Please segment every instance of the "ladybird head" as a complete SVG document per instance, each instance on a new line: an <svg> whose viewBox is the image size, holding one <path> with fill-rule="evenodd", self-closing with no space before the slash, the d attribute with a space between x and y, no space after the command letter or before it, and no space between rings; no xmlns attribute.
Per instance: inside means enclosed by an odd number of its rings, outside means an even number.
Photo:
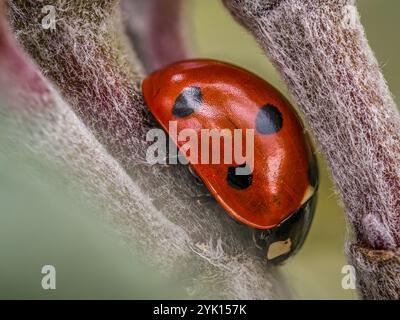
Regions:
<svg viewBox="0 0 400 320"><path fill-rule="evenodd" d="M319 181L319 172L317 163L315 157L312 157L308 172L310 184L310 189L313 190L308 199L306 199L299 209L294 212L274 228L267 230L254 230L254 239L258 247L262 249L265 253L265 258L270 262L276 264L280 264L290 257L297 253L304 243L309 232L316 208L317 198L317 192Z"/></svg>

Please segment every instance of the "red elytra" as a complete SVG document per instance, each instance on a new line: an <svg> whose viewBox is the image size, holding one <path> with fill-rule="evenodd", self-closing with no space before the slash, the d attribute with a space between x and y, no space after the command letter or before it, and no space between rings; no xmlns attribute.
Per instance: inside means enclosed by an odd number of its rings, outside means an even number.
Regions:
<svg viewBox="0 0 400 320"><path fill-rule="evenodd" d="M231 169L244 164L240 163L224 164L190 164L216 199L231 216L248 226L258 229L270 229L277 226L303 206L314 194L317 186L316 165L311 145L301 123L292 106L275 88L259 77L239 67L218 61L202 59L178 62L153 73L144 80L143 85L144 98L152 113L164 130L168 131L170 121L176 121L178 134L185 129L193 129L197 132L199 145L202 145L200 129L229 129L232 133L234 129L254 129L254 164L251 175L236 177ZM172 137L179 148L185 145L185 141L178 141ZM243 130L243 141L245 141L245 131ZM201 148L199 148L199 159L201 156Z"/></svg>

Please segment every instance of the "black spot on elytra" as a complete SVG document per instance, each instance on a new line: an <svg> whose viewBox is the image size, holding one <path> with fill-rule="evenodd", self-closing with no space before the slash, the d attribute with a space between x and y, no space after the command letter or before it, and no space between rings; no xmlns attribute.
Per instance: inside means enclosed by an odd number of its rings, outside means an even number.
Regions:
<svg viewBox="0 0 400 320"><path fill-rule="evenodd" d="M172 111L173 115L179 118L186 117L190 115L198 109L201 105L203 100L202 93L200 87L195 86L191 86L183 90L181 94L177 97L174 105Z"/></svg>
<svg viewBox="0 0 400 320"><path fill-rule="evenodd" d="M283 122L282 115L278 109L274 106L270 104L267 104L260 109L257 115L256 120L256 128L257 132L261 134L266 135L272 134L278 132L282 127Z"/></svg>
<svg viewBox="0 0 400 320"><path fill-rule="evenodd" d="M253 175L250 171L246 164L243 164L237 167L232 166L228 168L228 170L227 181L230 186L236 189L242 190L248 188L252 183L253 179ZM247 174L242 175L238 175L235 169L239 167L240 168L247 168L244 170L248 170Z"/></svg>
<svg viewBox="0 0 400 320"><path fill-rule="evenodd" d="M319 181L319 172L316 158L313 155L313 159L311 161L309 165L308 172L308 177L310 185L314 188L317 188Z"/></svg>

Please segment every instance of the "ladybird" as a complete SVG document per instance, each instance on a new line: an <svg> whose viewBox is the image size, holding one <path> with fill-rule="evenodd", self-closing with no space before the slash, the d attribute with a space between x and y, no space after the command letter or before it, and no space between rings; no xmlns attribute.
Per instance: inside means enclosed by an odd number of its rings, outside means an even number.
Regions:
<svg viewBox="0 0 400 320"><path fill-rule="evenodd" d="M156 71L144 79L142 87L144 99L151 112L161 126L170 136L180 150L184 147L184 142L171 135L169 123L175 121L177 133L187 129L193 129L202 145L202 130L223 129L232 132L238 129L246 130L251 129L254 134L253 138L254 152L252 165L232 161L232 163L209 163L189 162L190 166L229 215L237 221L253 229L255 244L263 249L266 260L279 263L295 253L302 245L310 228L316 205L318 182L318 167L312 146L300 119L291 104L272 86L263 79L244 69L227 63L205 59L197 59L178 62ZM199 148L199 158L204 150ZM239 175L238 168L243 168Z"/></svg>

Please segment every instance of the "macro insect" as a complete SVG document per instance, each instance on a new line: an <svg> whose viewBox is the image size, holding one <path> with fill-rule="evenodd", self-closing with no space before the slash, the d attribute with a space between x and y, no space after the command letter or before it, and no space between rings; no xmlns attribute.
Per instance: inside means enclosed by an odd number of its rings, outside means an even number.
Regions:
<svg viewBox="0 0 400 320"><path fill-rule="evenodd" d="M252 73L234 65L212 60L200 59L178 62L154 72L144 80L142 88L145 101L151 112L164 130L168 131L170 121L176 121L178 132L187 129L194 129L201 141L201 129L227 129L233 131L237 129L254 129L254 150L253 163L213 163L209 164L189 163L193 171L199 176L211 193L230 216L239 222L254 229L254 237L257 247L263 247L267 261L279 263L295 253L302 245L310 228L316 206L318 183L318 167L312 146L300 119L291 105L277 90L264 80ZM175 139L178 149L182 148L184 143ZM238 173L238 168L248 168L247 172Z"/></svg>

